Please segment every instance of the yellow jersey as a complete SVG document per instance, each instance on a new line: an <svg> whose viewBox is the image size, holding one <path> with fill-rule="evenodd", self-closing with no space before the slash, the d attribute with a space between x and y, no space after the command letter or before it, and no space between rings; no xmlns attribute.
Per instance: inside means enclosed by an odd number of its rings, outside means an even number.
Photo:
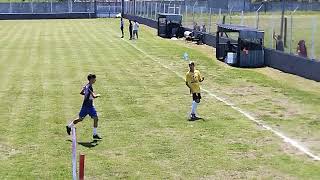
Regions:
<svg viewBox="0 0 320 180"><path fill-rule="evenodd" d="M191 89L191 93L200 93L200 82L202 79L203 78L198 70L194 70L194 72L192 72L188 71L186 74L186 78L185 80L187 84L188 84Z"/></svg>

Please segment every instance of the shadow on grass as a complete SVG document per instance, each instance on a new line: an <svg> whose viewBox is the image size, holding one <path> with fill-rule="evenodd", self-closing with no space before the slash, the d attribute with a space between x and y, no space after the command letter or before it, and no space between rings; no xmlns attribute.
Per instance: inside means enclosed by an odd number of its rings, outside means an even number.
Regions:
<svg viewBox="0 0 320 180"><path fill-rule="evenodd" d="M93 140L90 142L77 142L77 144L78 144L85 147L90 148L96 147L96 146L100 144L98 143L102 140ZM71 140L67 140L67 141L72 142Z"/></svg>
<svg viewBox="0 0 320 180"><path fill-rule="evenodd" d="M192 122L201 120L204 121L206 120L202 118L200 118L199 117L194 119L189 118L188 121Z"/></svg>

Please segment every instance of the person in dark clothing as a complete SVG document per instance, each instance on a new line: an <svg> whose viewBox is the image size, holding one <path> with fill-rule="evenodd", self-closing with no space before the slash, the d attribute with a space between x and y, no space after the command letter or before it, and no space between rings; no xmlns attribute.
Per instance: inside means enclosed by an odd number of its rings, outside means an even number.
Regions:
<svg viewBox="0 0 320 180"><path fill-rule="evenodd" d="M302 57L306 57L307 58L308 57L307 52L307 48L305 44L305 41L304 40L300 40L298 44L297 49L296 51L298 55Z"/></svg>
<svg viewBox="0 0 320 180"><path fill-rule="evenodd" d="M132 36L133 26L131 20L129 20L129 29L130 39L128 40L132 40Z"/></svg>
<svg viewBox="0 0 320 180"><path fill-rule="evenodd" d="M122 34L121 38L125 37L124 36L124 32L123 30L124 28L124 24L122 16L120 22L120 27Z"/></svg>
<svg viewBox="0 0 320 180"><path fill-rule="evenodd" d="M280 51L284 51L284 43L283 43L281 35L277 35L277 37L274 31L273 37L276 41L276 50Z"/></svg>

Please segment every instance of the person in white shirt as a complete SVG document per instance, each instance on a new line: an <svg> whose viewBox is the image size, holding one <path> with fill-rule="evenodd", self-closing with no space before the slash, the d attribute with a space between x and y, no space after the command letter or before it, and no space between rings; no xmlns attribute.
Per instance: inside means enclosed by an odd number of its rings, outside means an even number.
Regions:
<svg viewBox="0 0 320 180"><path fill-rule="evenodd" d="M139 24L135 19L133 26L133 39L135 39L135 34L137 39L138 39L138 34Z"/></svg>

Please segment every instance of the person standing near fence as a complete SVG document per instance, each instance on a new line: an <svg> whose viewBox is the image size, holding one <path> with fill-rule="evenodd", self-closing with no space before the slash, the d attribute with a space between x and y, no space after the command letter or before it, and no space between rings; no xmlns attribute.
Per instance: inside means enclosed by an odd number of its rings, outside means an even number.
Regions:
<svg viewBox="0 0 320 180"><path fill-rule="evenodd" d="M133 26L133 39L135 39L135 35L137 40L138 38L138 34L139 24L135 19Z"/></svg>
<svg viewBox="0 0 320 180"><path fill-rule="evenodd" d="M129 20L129 31L130 39L128 40L132 40L132 36L133 26L131 20Z"/></svg>
<svg viewBox="0 0 320 180"><path fill-rule="evenodd" d="M124 22L122 17L121 16L120 23L120 29L122 34L121 38L125 37L124 36L124 30L123 32L124 28Z"/></svg>
<svg viewBox="0 0 320 180"><path fill-rule="evenodd" d="M300 40L298 44L297 49L296 51L299 56L307 58L308 57L307 52L307 48L305 44L305 41L304 40Z"/></svg>
<svg viewBox="0 0 320 180"><path fill-rule="evenodd" d="M276 50L280 51L284 51L284 43L283 43L281 35L276 35L274 31L273 36L274 40L275 38L276 44Z"/></svg>

